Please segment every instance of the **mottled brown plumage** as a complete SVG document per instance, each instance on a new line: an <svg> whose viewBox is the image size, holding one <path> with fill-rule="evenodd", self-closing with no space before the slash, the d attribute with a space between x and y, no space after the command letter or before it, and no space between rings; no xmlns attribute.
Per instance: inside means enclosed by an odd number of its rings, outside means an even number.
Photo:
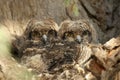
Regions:
<svg viewBox="0 0 120 80"><path fill-rule="evenodd" d="M48 69L47 64L49 60L47 58L49 57L49 53L50 53L52 52L48 50L55 44L57 37L58 26L53 20L49 19L47 20L40 21L38 20L33 20L29 21L29 22L25 31L24 36L24 40L23 42L20 50L22 55L21 62L23 64L29 68L32 68L33 71L39 73L44 71ZM48 55L48 57L44 57L44 55ZM57 53L54 50L52 51L55 53ZM57 54L51 54L53 56ZM51 60L53 57L50 56Z"/></svg>
<svg viewBox="0 0 120 80"><path fill-rule="evenodd" d="M54 73L58 71L62 70L65 68L69 68L76 64L80 64L78 65L81 66L91 57L91 50L87 48L89 47L89 45L83 43L90 43L92 40L93 39L92 34L93 29L88 25L87 25L88 23L83 20L73 21L67 20L62 22L59 28L55 22L51 20L37 21L39 20L31 20L28 24L24 34L24 42L22 43L21 50L22 55L21 62L22 63L29 68L32 68L33 71L37 73L43 72L47 72L46 71ZM88 51L86 51L86 49L90 50Z"/></svg>
<svg viewBox="0 0 120 80"><path fill-rule="evenodd" d="M79 43L84 42L92 42L96 37L96 33L94 28L92 27L94 26L89 25L90 23L86 20L78 20L76 21L66 20L62 22L60 26L59 32L59 36L63 39L69 41L75 41L73 42L78 41ZM71 38L73 40L67 39L71 37Z"/></svg>
<svg viewBox="0 0 120 80"><path fill-rule="evenodd" d="M89 24L91 23L86 20L78 20L74 21L68 20L63 21L60 25L60 28L58 32L59 35L64 45L68 46L72 48L75 52L76 53L71 53L77 57L73 59L76 60L76 64L77 62L80 66L84 66L82 65L84 64L91 58L92 52L90 47L89 44L93 42L93 44L95 40L97 41L96 37L96 33L94 27L91 25ZM71 47L74 46L76 48Z"/></svg>
<svg viewBox="0 0 120 80"><path fill-rule="evenodd" d="M25 32L25 35L26 39L29 39L37 41L38 40L42 42L43 40L44 42L44 43L49 41L53 39L52 38L56 37L57 36L57 32L59 28L58 26L53 20L49 19L48 20L40 21L36 20L32 20L29 22Z"/></svg>

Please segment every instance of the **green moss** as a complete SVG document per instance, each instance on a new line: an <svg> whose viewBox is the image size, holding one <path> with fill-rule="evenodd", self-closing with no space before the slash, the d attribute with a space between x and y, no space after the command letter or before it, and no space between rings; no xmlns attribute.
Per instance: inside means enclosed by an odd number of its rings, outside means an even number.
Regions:
<svg viewBox="0 0 120 80"><path fill-rule="evenodd" d="M79 16L79 8L78 7L77 0L64 0L65 5L66 7L70 7L71 9L71 14L72 12L75 16Z"/></svg>
<svg viewBox="0 0 120 80"><path fill-rule="evenodd" d="M79 11L78 6L79 5L75 4L73 6L73 12L75 16L79 16Z"/></svg>
<svg viewBox="0 0 120 80"><path fill-rule="evenodd" d="M2 56L11 55L9 54L10 52L10 46L11 48L10 43L10 37L8 33L7 35L7 32L3 29L0 28L0 56Z"/></svg>

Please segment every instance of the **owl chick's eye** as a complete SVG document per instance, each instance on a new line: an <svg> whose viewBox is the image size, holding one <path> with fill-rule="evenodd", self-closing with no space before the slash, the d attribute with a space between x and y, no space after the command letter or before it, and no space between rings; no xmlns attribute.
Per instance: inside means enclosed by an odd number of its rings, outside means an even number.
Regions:
<svg viewBox="0 0 120 80"><path fill-rule="evenodd" d="M91 35L90 31L86 30L85 31L84 30L82 34L83 42L91 42L92 40L92 33Z"/></svg>
<svg viewBox="0 0 120 80"><path fill-rule="evenodd" d="M38 31L34 31L32 32L31 33L31 39L34 40L40 40L40 33Z"/></svg>
<svg viewBox="0 0 120 80"><path fill-rule="evenodd" d="M68 33L70 34L67 36L72 37L74 38L74 33Z"/></svg>
<svg viewBox="0 0 120 80"><path fill-rule="evenodd" d="M62 39L66 39L70 37L73 38L74 38L74 32L70 32L72 31L68 32L65 32L62 38Z"/></svg>
<svg viewBox="0 0 120 80"><path fill-rule="evenodd" d="M85 35L91 36L89 35L91 35L90 31L86 30L82 32L83 37Z"/></svg>
<svg viewBox="0 0 120 80"><path fill-rule="evenodd" d="M48 33L49 38L51 36L56 37L57 36L57 32L54 30L49 30Z"/></svg>
<svg viewBox="0 0 120 80"><path fill-rule="evenodd" d="M74 39L75 34L74 36L74 32L68 32L67 36L69 37L73 37Z"/></svg>
<svg viewBox="0 0 120 80"><path fill-rule="evenodd" d="M65 37L69 35L68 33L65 33L64 37L65 35Z"/></svg>
<svg viewBox="0 0 120 80"><path fill-rule="evenodd" d="M68 37L68 32L65 32L62 38L62 39L66 39L67 35Z"/></svg>

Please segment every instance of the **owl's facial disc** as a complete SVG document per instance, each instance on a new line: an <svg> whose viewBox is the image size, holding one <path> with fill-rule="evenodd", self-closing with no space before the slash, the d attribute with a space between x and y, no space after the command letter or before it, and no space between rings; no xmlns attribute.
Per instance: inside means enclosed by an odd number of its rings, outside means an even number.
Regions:
<svg viewBox="0 0 120 80"><path fill-rule="evenodd" d="M82 36L78 35L76 37L77 42L80 43L81 41L81 37Z"/></svg>
<svg viewBox="0 0 120 80"><path fill-rule="evenodd" d="M73 32L66 32L64 36L64 39L69 42L74 42L75 41L74 34Z"/></svg>
<svg viewBox="0 0 120 80"><path fill-rule="evenodd" d="M40 33L37 31L32 31L31 33L30 31L29 38L29 39L36 40L34 41L39 41L40 37Z"/></svg>

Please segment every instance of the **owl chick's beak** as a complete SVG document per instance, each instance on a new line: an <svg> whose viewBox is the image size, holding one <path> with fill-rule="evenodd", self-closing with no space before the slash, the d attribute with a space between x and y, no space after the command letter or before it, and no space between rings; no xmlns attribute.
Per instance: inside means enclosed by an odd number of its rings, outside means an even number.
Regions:
<svg viewBox="0 0 120 80"><path fill-rule="evenodd" d="M76 41L79 43L81 43L81 36L79 35L76 36Z"/></svg>
<svg viewBox="0 0 120 80"><path fill-rule="evenodd" d="M46 43L47 41L47 36L45 34L41 37L43 38L43 42Z"/></svg>

